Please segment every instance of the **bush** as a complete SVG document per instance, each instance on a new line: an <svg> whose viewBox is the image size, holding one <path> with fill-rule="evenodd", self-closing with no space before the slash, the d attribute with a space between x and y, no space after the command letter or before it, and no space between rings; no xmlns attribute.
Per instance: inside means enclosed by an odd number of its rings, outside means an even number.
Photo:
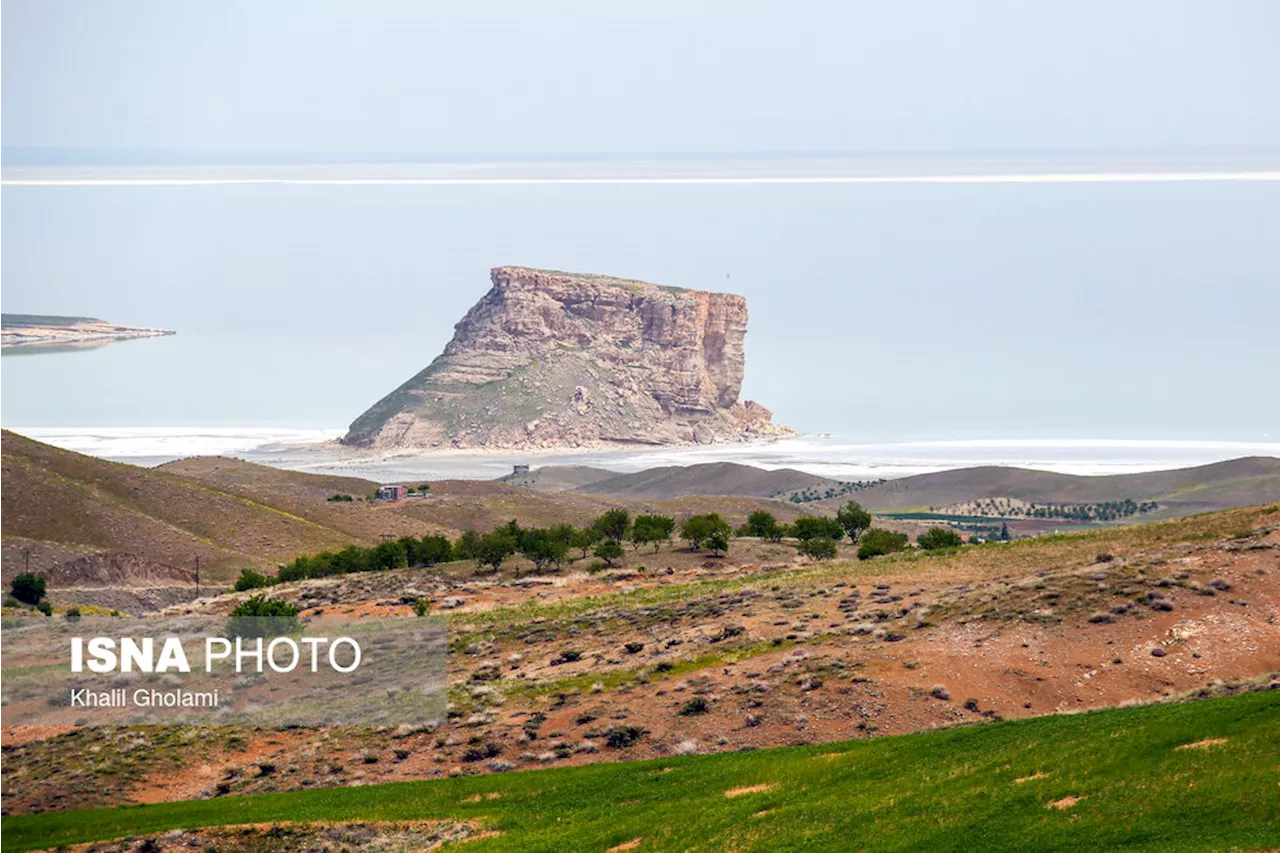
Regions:
<svg viewBox="0 0 1280 853"><path fill-rule="evenodd" d="M36 605L36 609L47 617L51 617L53 614L53 609L51 603L47 600L42 600Z"/></svg>
<svg viewBox="0 0 1280 853"><path fill-rule="evenodd" d="M74 623L80 621L82 617L81 612L78 607L70 607L65 613L65 617L66 621Z"/></svg>
<svg viewBox="0 0 1280 853"><path fill-rule="evenodd" d="M800 554L816 559L834 559L837 555L837 547L835 542L829 538L821 537L799 541L797 549Z"/></svg>
<svg viewBox="0 0 1280 853"><path fill-rule="evenodd" d="M415 614L418 617L425 617L428 613L431 602L425 598L419 597L414 599L412 606Z"/></svg>
<svg viewBox="0 0 1280 853"><path fill-rule="evenodd" d="M952 697L949 691L943 684L935 684L930 690L930 695L938 699L946 701Z"/></svg>
<svg viewBox="0 0 1280 853"><path fill-rule="evenodd" d="M863 535L857 554L858 559L865 560L872 557L901 551L906 548L909 539L906 535L879 528L871 528Z"/></svg>
<svg viewBox="0 0 1280 853"><path fill-rule="evenodd" d="M933 550L960 547L963 543L962 537L954 531L943 527L934 527L917 537L917 545L926 550Z"/></svg>
<svg viewBox="0 0 1280 853"><path fill-rule="evenodd" d="M330 502L353 502L353 496L343 494L335 494L326 499Z"/></svg>
<svg viewBox="0 0 1280 853"><path fill-rule="evenodd" d="M17 575L11 583L10 594L20 602L30 605L36 605L45 597L47 585L44 577L29 572Z"/></svg>
<svg viewBox="0 0 1280 853"><path fill-rule="evenodd" d="M462 761L472 763L496 757L500 755L502 751L501 746L492 742L470 747L463 753Z"/></svg>
<svg viewBox="0 0 1280 853"><path fill-rule="evenodd" d="M837 519L804 516L796 519L791 528L792 535L802 541L819 538L826 538L835 541L842 539L845 533L845 529Z"/></svg>
<svg viewBox="0 0 1280 853"><path fill-rule="evenodd" d="M633 745L648 732L641 727L628 725L610 728L605 734L606 746L617 749L627 748Z"/></svg>
<svg viewBox="0 0 1280 853"><path fill-rule="evenodd" d="M636 654L644 649L644 644L637 642L628 642L623 647L627 654Z"/></svg>
<svg viewBox="0 0 1280 853"><path fill-rule="evenodd" d="M301 630L297 607L282 601L267 598L261 595L255 595L235 607L229 614L228 637L264 637L291 634Z"/></svg>
<svg viewBox="0 0 1280 853"><path fill-rule="evenodd" d="M266 587L272 585L273 581L264 575L247 568L242 570L241 574L235 583L234 587L235 591L247 591Z"/></svg>
<svg viewBox="0 0 1280 853"><path fill-rule="evenodd" d="M704 714L709 712L710 708L707 701L704 697L698 696L688 701L679 712L679 716L688 716Z"/></svg>

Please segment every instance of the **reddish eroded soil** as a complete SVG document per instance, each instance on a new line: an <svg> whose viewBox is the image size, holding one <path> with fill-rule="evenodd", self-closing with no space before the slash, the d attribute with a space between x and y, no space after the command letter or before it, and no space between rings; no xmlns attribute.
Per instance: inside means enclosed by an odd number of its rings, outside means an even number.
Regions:
<svg viewBox="0 0 1280 853"><path fill-rule="evenodd" d="M430 589L437 610L450 603L450 721L433 730L228 730L175 750L173 729L128 730L125 746L81 731L19 746L6 734L5 808L8 813L114 802L150 802L284 789L346 785L838 740L921 730L937 726L1152 701L1207 688L1214 692L1280 685L1280 533L1280 529L1255 525L1252 533L1217 538L1175 537L1097 553L1094 546L1019 567L1019 552L996 553L1000 561L978 564L936 559L786 567L689 559L668 576L663 569L621 578L582 574L523 582L477 580ZM408 617L412 610L397 593L421 580L387 577L346 578L307 612ZM114 757L82 767L67 762L96 748ZM502 611L532 598L545 606L528 614ZM634 745L610 746L627 727L639 729ZM112 771L112 787L91 784ZM1219 686L1253 679L1252 687Z"/></svg>

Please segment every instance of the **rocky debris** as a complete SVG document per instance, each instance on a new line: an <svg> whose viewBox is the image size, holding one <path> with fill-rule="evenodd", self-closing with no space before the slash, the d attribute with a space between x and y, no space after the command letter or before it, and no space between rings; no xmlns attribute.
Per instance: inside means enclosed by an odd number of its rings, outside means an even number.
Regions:
<svg viewBox="0 0 1280 853"><path fill-rule="evenodd" d="M773 424L770 411L751 401L740 401L747 316L746 301L739 295L689 290L603 276L503 267L491 270L492 288L457 325L453 339L430 365L356 419L342 443L377 448L541 448L624 445L706 444L794 434L790 428Z"/></svg>

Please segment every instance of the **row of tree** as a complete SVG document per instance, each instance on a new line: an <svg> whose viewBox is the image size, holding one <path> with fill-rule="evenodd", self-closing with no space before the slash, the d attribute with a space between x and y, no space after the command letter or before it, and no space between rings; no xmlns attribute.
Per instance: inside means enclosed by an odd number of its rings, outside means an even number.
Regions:
<svg viewBox="0 0 1280 853"><path fill-rule="evenodd" d="M515 519L487 534L468 529L455 542L439 535L383 541L372 547L350 546L341 550L301 556L280 568L274 578L246 568L235 586L242 591L303 579L418 566L426 567L457 560L475 560L478 565L496 570L508 559L518 554L530 561L538 572L593 555L610 568L625 554L624 542L635 551L651 545L655 553L676 536L677 524L673 517L656 514L633 515L621 508L607 511L582 529L565 523L548 527L522 527ZM789 524L780 524L774 515L764 510L753 511L735 534L773 542L795 538L800 552L814 558L828 559L836 557L836 543L847 537L857 545L860 560L908 548L907 536L871 527L872 516L855 501L850 501L832 518L804 516ZM688 543L690 551L706 550L716 557L725 554L736 531L718 512L691 516L678 526L679 537ZM920 538L921 548L955 547L963 543L957 534L944 528L936 528Z"/></svg>

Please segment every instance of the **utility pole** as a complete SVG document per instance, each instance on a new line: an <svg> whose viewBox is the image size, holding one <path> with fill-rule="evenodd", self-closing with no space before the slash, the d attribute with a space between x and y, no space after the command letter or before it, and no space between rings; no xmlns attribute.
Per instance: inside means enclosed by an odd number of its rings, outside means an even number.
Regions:
<svg viewBox="0 0 1280 853"><path fill-rule="evenodd" d="M30 574L30 548L25 548L23 552L24 554L24 572Z"/></svg>
<svg viewBox="0 0 1280 853"><path fill-rule="evenodd" d="M196 599L198 599L200 595L199 579L200 559L198 555L195 558L195 571Z"/></svg>

